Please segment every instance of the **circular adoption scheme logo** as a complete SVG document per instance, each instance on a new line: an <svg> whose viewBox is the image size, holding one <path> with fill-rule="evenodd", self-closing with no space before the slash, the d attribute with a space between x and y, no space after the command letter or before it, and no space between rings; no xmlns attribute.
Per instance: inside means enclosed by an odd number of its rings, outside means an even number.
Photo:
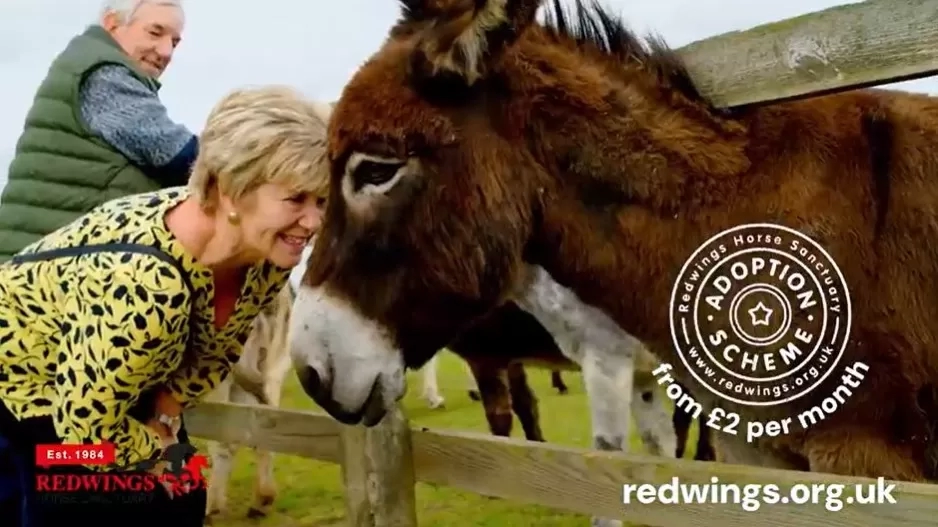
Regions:
<svg viewBox="0 0 938 527"><path fill-rule="evenodd" d="M846 282L836 263L823 247L804 234L782 225L761 223L742 225L722 231L705 242L686 261L674 285L669 311L673 343L682 361L698 382L715 394L738 404L757 406L777 405L794 400L810 392L833 372L846 346L851 324L851 302Z"/></svg>

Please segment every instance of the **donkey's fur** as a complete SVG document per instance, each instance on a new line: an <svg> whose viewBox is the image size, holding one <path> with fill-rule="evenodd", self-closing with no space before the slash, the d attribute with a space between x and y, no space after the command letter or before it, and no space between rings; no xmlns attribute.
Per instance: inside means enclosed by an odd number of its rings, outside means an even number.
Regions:
<svg viewBox="0 0 938 527"><path fill-rule="evenodd" d="M607 12L579 7L571 19L556 1L548 24L535 23L536 0L409 0L384 46L352 77L336 106L328 134L334 193L297 300L306 325L293 339L293 353L306 389L329 413L346 422L376 423L404 389L402 365L421 363L471 323L513 297L557 336L556 328L580 329L580 344L605 372L618 369L624 352L619 340L633 334L667 363L680 364L671 342L668 309L674 277L688 256L714 233L747 222L781 223L816 239L839 265L853 296L853 331L839 370L860 360L870 367L864 380L841 409L811 427L746 443L745 423L790 418L820 403L842 380L835 374L805 397L772 407L739 405L713 396L680 367L672 373L709 408L719 405L742 416L739 436L718 435L718 456L725 461L909 481L924 480L932 473L934 405L919 406L920 396L938 383L938 248L932 241L938 238L938 98L892 91L864 90L766 106L720 111L699 94L677 56L656 39L644 45Z"/></svg>
<svg viewBox="0 0 938 527"><path fill-rule="evenodd" d="M287 343L287 334L295 293L293 287L288 283L279 294L273 304L258 315L252 326L252 331L245 343L243 351L233 373L241 372L229 377L206 398L211 401L279 406L283 384L286 375L290 370L290 360ZM227 489L238 445L209 441L208 448L212 462L212 468L208 482L208 497L206 505L206 517L227 513ZM248 517L261 517L268 514L277 494L277 487L273 470L273 452L255 449L257 459L254 500L248 511Z"/></svg>

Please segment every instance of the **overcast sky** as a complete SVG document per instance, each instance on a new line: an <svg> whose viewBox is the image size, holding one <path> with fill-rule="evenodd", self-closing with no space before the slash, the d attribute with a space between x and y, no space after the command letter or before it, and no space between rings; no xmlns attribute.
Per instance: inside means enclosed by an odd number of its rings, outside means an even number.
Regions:
<svg viewBox="0 0 938 527"><path fill-rule="evenodd" d="M351 74L379 45L399 13L396 0L266 0L259 2L228 0L200 0L187 3L187 25L183 41L163 79L161 96L173 117L198 132L211 106L229 89L248 84L285 83L298 87L311 96L333 101ZM28 106L51 60L74 34L96 19L101 0L0 0L0 157L0 186L6 181L6 170ZM698 39L852 2L829 0L787 0L783 2L758 2L751 0L604 0L604 3L623 13L631 25L640 32L655 30L676 47ZM938 93L938 79L927 79L901 84L904 89Z"/></svg>
<svg viewBox="0 0 938 527"><path fill-rule="evenodd" d="M198 132L211 106L229 90L239 86L282 82L296 87L311 96L332 102L355 69L377 49L399 13L396 0L265 0L258 2L231 0L189 0L186 8L187 24L183 40L162 80L161 96L172 117ZM6 182L6 171L29 104L52 59L74 35L96 20L102 0L0 0L0 188ZM851 2L831 0L788 0L777 2L746 0L603 0L603 3L624 14L630 25L641 33L656 31L675 47L724 32L738 30ZM938 94L938 77L897 84L902 89Z"/></svg>

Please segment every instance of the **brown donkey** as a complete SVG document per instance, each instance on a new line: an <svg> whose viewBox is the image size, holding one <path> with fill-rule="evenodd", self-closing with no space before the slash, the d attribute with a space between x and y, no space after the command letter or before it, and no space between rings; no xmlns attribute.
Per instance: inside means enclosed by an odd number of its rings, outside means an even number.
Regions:
<svg viewBox="0 0 938 527"><path fill-rule="evenodd" d="M291 354L305 389L327 412L344 422L374 425L404 392L404 364L421 363L479 318L512 298L541 321L563 349L576 348L588 356L584 370L619 371L620 339L633 334L665 361L659 380L687 385L705 409L721 406L724 426L739 414L737 434L717 433L718 455L724 461L903 480L928 478L935 417L917 403L938 381L938 227L938 98L890 91L865 90L732 111L717 109L701 96L677 56L656 39L643 45L610 13L580 6L568 16L555 1L546 24L536 22L537 0L410 0L382 48L361 67L344 89L330 124L329 153L334 194L297 298ZM830 376L805 368L821 384L800 398L758 406L714 394L683 366L669 322L673 286L684 262L717 233L751 221L780 224L811 237L800 247L780 246L783 257L810 248L830 318L836 301L852 311L849 339L839 362L825 348L820 352ZM759 356L759 364L795 355L791 371L807 363L797 347ZM817 328L810 301L790 315L798 328ZM747 441L748 426L771 421L785 429ZM841 280L814 242L840 266ZM732 284L735 292L756 283L751 279ZM701 328L715 338L714 326L701 320ZM707 271L722 254L717 246ZM773 244L779 230L765 230ZM802 330L804 340L821 334Z"/></svg>

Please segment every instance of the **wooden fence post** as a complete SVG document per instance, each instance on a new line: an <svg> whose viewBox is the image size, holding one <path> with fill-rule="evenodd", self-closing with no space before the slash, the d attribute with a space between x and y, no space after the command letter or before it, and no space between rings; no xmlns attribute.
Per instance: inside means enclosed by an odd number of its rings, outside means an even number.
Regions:
<svg viewBox="0 0 938 527"><path fill-rule="evenodd" d="M400 408L396 407L375 427L341 426L342 471L345 488L347 517L349 527L416 527L415 480L411 438L409 423Z"/></svg>

